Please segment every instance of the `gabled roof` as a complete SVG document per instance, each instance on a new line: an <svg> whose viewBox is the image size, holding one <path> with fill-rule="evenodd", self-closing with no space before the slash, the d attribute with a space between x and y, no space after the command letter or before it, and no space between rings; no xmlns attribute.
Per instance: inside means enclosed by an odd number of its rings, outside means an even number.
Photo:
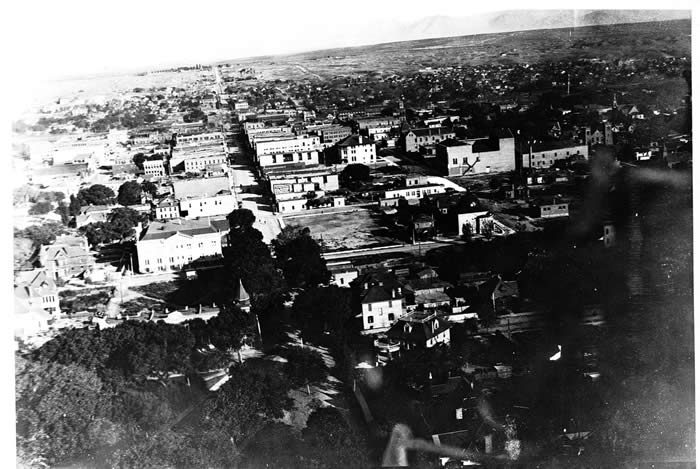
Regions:
<svg viewBox="0 0 700 469"><path fill-rule="evenodd" d="M24 298L28 298L39 297L51 294L55 294L57 291L57 287L55 282L52 277L47 274L45 270L35 270L22 275L18 279L17 285L15 289L15 295Z"/></svg>
<svg viewBox="0 0 700 469"><path fill-rule="evenodd" d="M412 133L418 137L432 136L436 135L441 136L445 134L454 134L453 130L447 127L435 127L433 128L419 128L413 129L408 133Z"/></svg>
<svg viewBox="0 0 700 469"><path fill-rule="evenodd" d="M391 289L388 289L381 286L375 285L364 291L361 295L361 303L374 303L378 302L389 301L393 299L400 299L402 296L392 296Z"/></svg>
<svg viewBox="0 0 700 469"><path fill-rule="evenodd" d="M347 147L363 145L368 145L373 144L373 142L365 139L359 135L354 134L348 136L336 144L339 147Z"/></svg>
<svg viewBox="0 0 700 469"><path fill-rule="evenodd" d="M145 241L162 239L166 239L177 234L185 236L194 237L200 235L220 232L207 220L190 220L174 219L160 222L152 222L142 234L140 241Z"/></svg>
<svg viewBox="0 0 700 469"><path fill-rule="evenodd" d="M415 343L419 343L423 344L445 331L451 328L452 324L435 314L426 315L425 313L414 312L407 315L399 319L387 332L388 337Z"/></svg>

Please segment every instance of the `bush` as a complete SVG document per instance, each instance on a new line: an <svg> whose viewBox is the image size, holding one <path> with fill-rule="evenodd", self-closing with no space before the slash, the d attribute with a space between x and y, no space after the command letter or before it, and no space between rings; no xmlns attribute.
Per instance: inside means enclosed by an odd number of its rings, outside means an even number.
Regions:
<svg viewBox="0 0 700 469"><path fill-rule="evenodd" d="M28 213L31 215L43 215L48 213L52 210L52 206L51 202L45 201L35 203L29 210Z"/></svg>

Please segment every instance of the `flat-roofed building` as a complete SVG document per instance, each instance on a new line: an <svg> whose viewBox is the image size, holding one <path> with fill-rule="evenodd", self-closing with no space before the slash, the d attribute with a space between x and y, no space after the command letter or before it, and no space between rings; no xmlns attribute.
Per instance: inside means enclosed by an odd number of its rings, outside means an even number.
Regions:
<svg viewBox="0 0 700 469"><path fill-rule="evenodd" d="M317 152L320 147L320 137L316 136L309 136L303 135L301 136L294 136L291 138L283 138L267 141L261 141L256 143L256 154L259 158L261 155L287 154L304 152L307 153L315 151Z"/></svg>
<svg viewBox="0 0 700 469"><path fill-rule="evenodd" d="M525 152L522 156L522 164L524 168L534 168L538 169L551 167L556 161L565 160L572 158L583 158L588 159L588 145L575 143L570 141L558 141L550 142L536 143L526 148Z"/></svg>
<svg viewBox="0 0 700 469"><path fill-rule="evenodd" d="M223 136L221 132L211 132L209 133L203 133L188 135L177 136L177 146L197 145L198 144L208 142L223 142Z"/></svg>
<svg viewBox="0 0 700 469"><path fill-rule="evenodd" d="M305 165L314 166L319 165L319 154L318 150L308 150L310 151L290 152L271 154L258 154L257 161L259 166L264 168L278 165L287 165L293 163L301 163Z"/></svg>
<svg viewBox="0 0 700 469"><path fill-rule="evenodd" d="M150 177L162 177L166 175L166 168L165 163L162 158L154 158L156 159L146 160L143 162L144 174Z"/></svg>
<svg viewBox="0 0 700 469"><path fill-rule="evenodd" d="M408 201L414 201L416 203L425 196L441 193L445 193L445 188L442 184L430 183L426 177L409 177L404 180L404 186L397 188L384 191L384 199L404 199Z"/></svg>
<svg viewBox="0 0 700 469"><path fill-rule="evenodd" d="M199 196L215 194L223 190L231 190L230 181L229 177L214 177L212 178L203 178L181 179L177 179L173 181L173 189L175 198L178 199L189 196Z"/></svg>
<svg viewBox="0 0 700 469"><path fill-rule="evenodd" d="M208 166L213 165L226 165L227 161L227 156L223 153L218 154L208 155L189 158L185 158L184 163L184 168L186 172L198 172L207 169Z"/></svg>
<svg viewBox="0 0 700 469"><path fill-rule="evenodd" d="M185 218L189 219L205 217L224 216L229 214L237 208L236 198L230 190L222 190L211 195L187 196L179 199L180 209L180 215Z"/></svg>
<svg viewBox="0 0 700 469"><path fill-rule="evenodd" d="M204 131L206 127L203 122L199 121L200 122L189 122L191 123L179 122L173 123L171 126L171 132L179 136L183 136L187 135L200 133Z"/></svg>
<svg viewBox="0 0 700 469"><path fill-rule="evenodd" d="M531 205L531 214L533 217L544 218L548 218L569 217L569 203L562 201L556 197L553 198L536 200Z"/></svg>
<svg viewBox="0 0 700 469"><path fill-rule="evenodd" d="M322 127L316 130L317 134L321 137L321 142L324 144L332 145L337 143L341 141L352 134L352 131L350 127L337 125L331 125Z"/></svg>
<svg viewBox="0 0 700 469"><path fill-rule="evenodd" d="M301 170L292 171L282 174L266 174L269 184L270 191L274 196L291 193L305 193L309 191L335 191L339 189L339 178L337 173L333 173L330 169L320 167Z"/></svg>
<svg viewBox="0 0 700 469"><path fill-rule="evenodd" d="M514 139L509 130L506 133L492 137L474 138L463 140L450 139L436 144L436 155L438 167L444 175L453 176L458 176L466 174L480 174L484 173L512 171L516 169L516 160Z"/></svg>

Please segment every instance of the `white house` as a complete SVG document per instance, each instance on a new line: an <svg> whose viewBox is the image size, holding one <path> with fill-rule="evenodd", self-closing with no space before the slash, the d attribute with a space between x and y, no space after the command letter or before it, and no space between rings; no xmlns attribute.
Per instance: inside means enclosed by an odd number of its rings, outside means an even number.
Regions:
<svg viewBox="0 0 700 469"><path fill-rule="evenodd" d="M349 164L361 164L370 165L376 163L376 146L374 142L363 136L359 135L350 135L337 144L341 162Z"/></svg>
<svg viewBox="0 0 700 469"><path fill-rule="evenodd" d="M188 264L199 259L220 257L222 253L222 236L225 236L228 230L224 223L218 224L206 219L202 220L189 220L176 219L151 223L148 227L140 236L136 244L139 270L141 273L156 272L163 272L181 269Z"/></svg>

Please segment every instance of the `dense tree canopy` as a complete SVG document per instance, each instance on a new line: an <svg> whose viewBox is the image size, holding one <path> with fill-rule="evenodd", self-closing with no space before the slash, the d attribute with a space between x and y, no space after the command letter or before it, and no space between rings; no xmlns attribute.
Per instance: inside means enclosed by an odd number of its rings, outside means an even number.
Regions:
<svg viewBox="0 0 700 469"><path fill-rule="evenodd" d="M146 159L146 156L142 153L138 153L133 156L132 160L135 165L141 170L143 170L143 164Z"/></svg>
<svg viewBox="0 0 700 469"><path fill-rule="evenodd" d="M221 430L231 438L231 451L235 454L241 454L249 439L253 437L269 422L273 419L282 417L285 409L291 408L292 402L287 395L289 388L283 376L276 372L245 364L232 366L229 372L230 378L217 393L216 398L206 403L204 412L209 426L212 430Z"/></svg>
<svg viewBox="0 0 700 469"><path fill-rule="evenodd" d="M90 245L94 246L124 239L134 234L134 228L138 223L147 221L147 216L127 207L117 207L110 212L106 222L96 222L81 227L79 231L85 235Z"/></svg>
<svg viewBox="0 0 700 469"><path fill-rule="evenodd" d="M276 257L277 264L282 270L289 287L304 287L327 283L330 279L330 273L326 267L325 261L321 255L321 249L318 243L310 235L310 229L292 225L287 225L271 243Z"/></svg>
<svg viewBox="0 0 700 469"><path fill-rule="evenodd" d="M112 189L100 184L96 184L87 188L81 189L78 193L77 198L81 205L81 206L94 205L108 205L114 202L115 195Z"/></svg>
<svg viewBox="0 0 700 469"><path fill-rule="evenodd" d="M267 310L271 302L277 303L280 295L284 289L284 281L276 267L268 246L264 243L262 233L253 227L255 218L251 211L246 209L236 209L227 217L230 225L229 240L229 246L224 251L225 264L232 282L241 279L251 296L253 307L261 307Z"/></svg>
<svg viewBox="0 0 700 469"><path fill-rule="evenodd" d="M349 187L353 187L359 184L370 180L370 168L363 164L348 164L343 170L340 175L340 179L343 185Z"/></svg>
<svg viewBox="0 0 700 469"><path fill-rule="evenodd" d="M28 211L29 215L41 215L46 214L50 212L52 208L51 202L45 201L41 201L34 204Z"/></svg>
<svg viewBox="0 0 700 469"><path fill-rule="evenodd" d="M350 290L333 285L327 287L311 288L300 293L295 299L292 310L292 315L300 328L303 334L311 338L320 337L327 332L340 341L344 340L351 329L353 316Z"/></svg>
<svg viewBox="0 0 700 469"><path fill-rule="evenodd" d="M135 181L127 181L119 187L118 192L117 200L119 204L127 206L130 205L136 205L141 203L142 189L141 185Z"/></svg>
<svg viewBox="0 0 700 469"><path fill-rule="evenodd" d="M20 358L16 365L17 446L26 462L45 460L50 463L78 455L98 445L100 436L99 425L101 420L109 415L110 403L105 387L95 372L73 364L62 364L46 362L29 362ZM95 438L88 438L92 434Z"/></svg>
<svg viewBox="0 0 700 469"><path fill-rule="evenodd" d="M142 191L148 194L150 194L151 197L155 197L158 193L159 190L157 185L150 181L144 181L141 185L141 187Z"/></svg>
<svg viewBox="0 0 700 469"><path fill-rule="evenodd" d="M23 238L31 240L35 248L44 245L50 244L55 240L57 236L66 233L66 229L61 223L55 222L47 222L40 225L33 225L19 231L15 231L15 237L19 238Z"/></svg>

